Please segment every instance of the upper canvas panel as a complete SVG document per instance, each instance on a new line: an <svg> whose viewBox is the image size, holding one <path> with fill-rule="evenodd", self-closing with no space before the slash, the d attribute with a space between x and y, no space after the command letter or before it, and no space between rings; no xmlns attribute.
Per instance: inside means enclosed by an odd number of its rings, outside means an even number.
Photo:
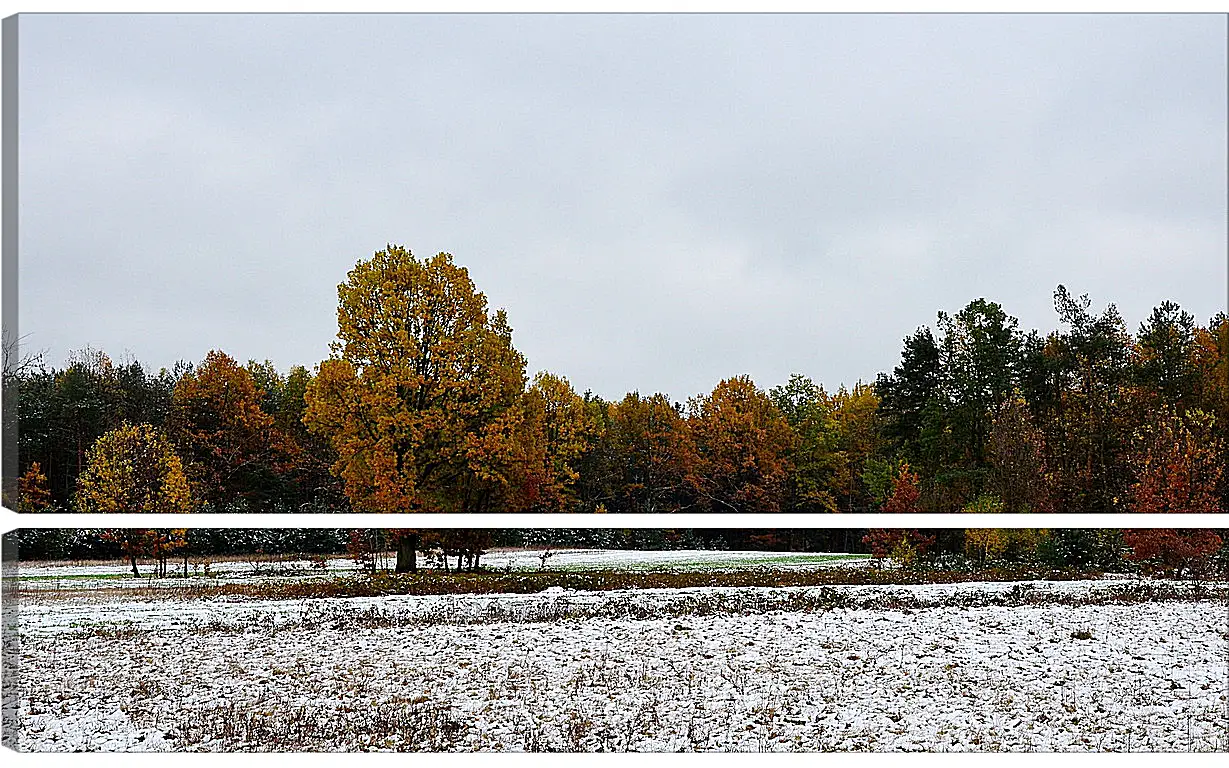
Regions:
<svg viewBox="0 0 1229 768"><path fill-rule="evenodd" d="M4 24L4 505L23 511L702 512L1225 512L1229 493L1226 279L1226 25L1220 15L107 15L11 16Z"/></svg>

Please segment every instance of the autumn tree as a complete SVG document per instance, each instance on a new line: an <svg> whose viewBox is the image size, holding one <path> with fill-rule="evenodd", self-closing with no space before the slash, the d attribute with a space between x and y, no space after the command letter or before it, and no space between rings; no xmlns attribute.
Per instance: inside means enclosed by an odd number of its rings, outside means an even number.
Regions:
<svg viewBox="0 0 1229 768"><path fill-rule="evenodd" d="M187 464L188 473L201 499L221 509L237 503L248 509L268 509L280 493L281 443L273 428L273 418L261 408L263 393L257 386L250 372L225 353L216 350L208 353L201 365L181 378L174 389L167 431Z"/></svg>
<svg viewBox="0 0 1229 768"><path fill-rule="evenodd" d="M612 511L644 514L680 512L695 504L695 492L692 486L697 459L689 425L677 408L664 394L658 393L646 398L633 391L607 408L607 422L600 445L608 452L610 493L607 497Z"/></svg>
<svg viewBox="0 0 1229 768"><path fill-rule="evenodd" d="M1124 542L1131 548L1130 559L1142 563L1147 568L1180 577L1190 570L1200 571L1207 566L1209 559L1222 547L1222 541L1215 531L1206 529L1132 529L1124 532Z"/></svg>
<svg viewBox="0 0 1229 768"><path fill-rule="evenodd" d="M839 511L837 496L839 492L838 480L845 456L838 448L839 435L837 423L833 416L833 403L821 386L802 374L794 374L785 385L775 387L769 391L769 396L785 418L796 438L795 445L789 456L791 469L787 479L786 508L792 512L817 513L834 513Z"/></svg>
<svg viewBox="0 0 1229 768"><path fill-rule="evenodd" d="M1009 530L1005 529L993 528L989 529L965 529L964 534L964 554L970 559L980 564L1000 559L1007 550Z"/></svg>
<svg viewBox="0 0 1229 768"><path fill-rule="evenodd" d="M372 512L483 512L507 509L516 487L517 452L524 416L519 406L525 383L525 360L512 346L510 329L503 310L488 314L486 297L476 290L465 268L455 265L449 253L421 261L401 246L391 246L358 263L339 287L338 338L306 392L305 425L330 441L338 457L332 468L356 510Z"/></svg>
<svg viewBox="0 0 1229 768"><path fill-rule="evenodd" d="M576 460L577 479L575 487L579 511L590 513L617 511L612 509L617 489L617 479L621 470L611 431L613 404L590 392L586 392L583 397L586 419L592 431L586 448Z"/></svg>
<svg viewBox="0 0 1229 768"><path fill-rule="evenodd" d="M868 547L876 558L890 557L905 565L913 564L918 558L927 555L935 544L936 538L915 529L871 529L862 537L862 543Z"/></svg>
<svg viewBox="0 0 1229 768"><path fill-rule="evenodd" d="M901 466L897 475L893 480L891 496L884 502L883 509L884 513L909 514L914 514L920 511L918 500L920 495L918 475L910 470L909 464L905 462Z"/></svg>
<svg viewBox="0 0 1229 768"><path fill-rule="evenodd" d="M148 424L122 426L101 436L88 450L86 468L78 478L75 498L77 511L87 513L191 513L195 506L180 460L164 436Z"/></svg>
<svg viewBox="0 0 1229 768"><path fill-rule="evenodd" d="M17 512L22 513L35 513L52 511L56 508L48 485L48 481L40 466L39 462L33 462L26 472L22 474L18 481Z"/></svg>
<svg viewBox="0 0 1229 768"><path fill-rule="evenodd" d="M171 554L186 547L188 543L187 529L148 529L144 531L145 537L145 542L144 546L146 554L154 559L156 563L155 576L160 577L166 577L168 559ZM185 562L185 576L186 574L186 560Z"/></svg>
<svg viewBox="0 0 1229 768"><path fill-rule="evenodd" d="M525 506L528 511L551 512L567 512L573 510L577 502L578 460L588 447L590 439L596 428L590 419L585 402L572 388L567 379L547 372L541 372L536 375L524 396L523 405L525 422L522 443L526 461L523 484Z"/></svg>
<svg viewBox="0 0 1229 768"><path fill-rule="evenodd" d="M878 412L879 398L871 386L858 381L853 388L840 387L835 394L827 396L825 407L828 413L833 433L832 443L835 472L831 487L841 512L856 512L868 510L872 502L864 479L869 461L882 453L881 422Z"/></svg>
<svg viewBox="0 0 1229 768"><path fill-rule="evenodd" d="M1131 488L1131 511L1138 513L1223 513L1217 492L1225 468L1220 459L1222 438L1213 417L1198 410L1186 412L1185 418L1172 410L1137 433L1137 448L1132 462L1137 477Z"/></svg>
<svg viewBox="0 0 1229 768"><path fill-rule="evenodd" d="M690 400L688 420L694 438L697 462L691 481L704 506L715 512L779 512L789 471L788 455L795 445L795 438L785 419L769 397L745 375L721 381L709 396Z"/></svg>
<svg viewBox="0 0 1229 768"><path fill-rule="evenodd" d="M1229 425L1229 317L1222 311L1212 318L1206 327L1196 328L1190 353L1191 361L1190 366L1194 373L1193 407L1212 416L1216 424ZM1222 509L1229 510L1229 478L1222 476L1219 496ZM1229 440L1221 439L1219 443L1219 463L1223 466L1229 466Z"/></svg>
<svg viewBox="0 0 1229 768"><path fill-rule="evenodd" d="M1219 423L1229 423L1229 316L1222 312L1211 319L1207 327L1199 327L1195 329L1191 346L1189 366L1193 373L1194 395L1193 400L1196 407L1214 415Z"/></svg>

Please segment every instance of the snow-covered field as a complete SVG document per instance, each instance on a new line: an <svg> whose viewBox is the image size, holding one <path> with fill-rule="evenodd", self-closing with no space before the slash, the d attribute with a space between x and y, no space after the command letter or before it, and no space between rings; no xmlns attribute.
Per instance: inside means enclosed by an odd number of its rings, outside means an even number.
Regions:
<svg viewBox="0 0 1229 768"><path fill-rule="evenodd" d="M718 588L577 593L554 588L539 594L282 600L142 600L102 593L69 599L27 592L5 637L7 658L19 660L19 747L29 750L768 750L1225 750L1229 745L1229 608L1224 599L1140 600L1153 587L1127 581L788 588ZM1197 589L1189 584L1162 584L1171 591ZM1135 589L1136 600L1111 600Z"/></svg>
<svg viewBox="0 0 1229 768"><path fill-rule="evenodd" d="M632 550L570 549L552 550L543 561L544 550L523 549L519 550L496 550L484 556L481 561L484 566L496 569L538 569L544 567L555 570L593 570L609 568L624 570L726 570L766 567L785 569L865 565L872 561L869 556L845 554L749 551L685 550L640 551Z"/></svg>

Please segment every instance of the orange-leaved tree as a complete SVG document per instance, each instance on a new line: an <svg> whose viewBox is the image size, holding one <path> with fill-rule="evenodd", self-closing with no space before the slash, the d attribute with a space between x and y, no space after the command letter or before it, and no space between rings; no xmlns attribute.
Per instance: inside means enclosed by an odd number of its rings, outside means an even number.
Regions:
<svg viewBox="0 0 1229 768"><path fill-rule="evenodd" d="M1137 433L1137 450L1134 457L1135 481L1131 488L1131 510L1136 513L1223 513L1217 492L1224 470L1221 460L1221 440L1214 417L1199 410L1189 410L1184 417L1173 411L1163 411L1158 419Z"/></svg>
<svg viewBox="0 0 1229 768"><path fill-rule="evenodd" d="M690 430L684 418L664 394L658 393L645 398L635 391L609 407L609 424L604 437L609 450L613 470L610 477L611 501L617 511L635 513L666 513L683 511L694 503L695 494L690 482L695 468L696 458Z"/></svg>
<svg viewBox="0 0 1229 768"><path fill-rule="evenodd" d="M770 398L745 375L721 381L709 396L692 399L689 403L689 422L694 439L697 460L692 483L703 505L713 512L780 512L790 467L788 456L797 441L785 418Z"/></svg>
<svg viewBox="0 0 1229 768"><path fill-rule="evenodd" d="M920 509L918 502L920 496L919 477L916 473L912 472L908 463L903 462L897 475L893 478L891 494L884 504L883 509L884 513L907 514L919 513Z"/></svg>
<svg viewBox="0 0 1229 768"><path fill-rule="evenodd" d="M189 475L201 499L221 507L237 503L249 509L264 509L279 495L282 456L280 435L274 428L274 419L261 408L263 394L249 371L223 352L214 350L208 353L200 366L182 377L174 389L168 427L171 438L187 463Z"/></svg>
<svg viewBox="0 0 1229 768"><path fill-rule="evenodd" d="M24 513L34 513L55 511L55 504L48 485L48 477L43 473L40 463L35 460L19 479L18 488L17 511Z"/></svg>
<svg viewBox="0 0 1229 768"><path fill-rule="evenodd" d="M862 539L862 543L870 548L872 554L877 558L891 557L906 565L915 562L918 557L926 555L935 544L935 537L927 535L916 529L870 529Z"/></svg>
<svg viewBox="0 0 1229 768"><path fill-rule="evenodd" d="M444 253L421 261L402 247L392 245L357 264L339 288L338 339L306 392L305 425L330 441L338 457L331 470L340 478L355 510L371 512L481 512L506 510L514 503L521 464L520 448L524 419L520 404L525 382L525 360L512 346L510 329L503 311L488 313L486 296L477 291L467 272Z"/></svg>
<svg viewBox="0 0 1229 768"><path fill-rule="evenodd" d="M868 509L870 501L865 479L867 461L879 451L882 441L880 420L878 415L879 399L872 386L857 382L851 390L842 385L834 395L824 395L824 408L828 412L833 432L834 466L831 490L838 504L838 511L851 512Z"/></svg>
<svg viewBox="0 0 1229 768"><path fill-rule="evenodd" d="M1199 571L1206 567L1210 558L1222 547L1222 541L1215 531L1207 529L1132 529L1124 532L1124 541L1132 550L1128 557L1155 571L1165 572L1180 577L1189 570Z"/></svg>

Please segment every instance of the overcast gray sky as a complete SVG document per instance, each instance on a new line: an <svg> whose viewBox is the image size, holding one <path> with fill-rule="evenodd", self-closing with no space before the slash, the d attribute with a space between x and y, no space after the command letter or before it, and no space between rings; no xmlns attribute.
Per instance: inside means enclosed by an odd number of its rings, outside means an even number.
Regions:
<svg viewBox="0 0 1229 768"><path fill-rule="evenodd" d="M219 348L241 360L270 358L280 368L322 361L336 332L336 287L356 261L392 242L423 256L450 251L496 307L504 307L530 369L565 374L576 388L614 398L634 389L685 398L745 372L766 389L801 371L832 389L894 367L904 335L979 296L997 301L1026 328L1056 329L1052 294L1057 283L1120 308L1133 331L1159 301L1173 299L1205 322L1226 303L1226 19L1222 16L840 15L58 16L23 15L20 20L20 331L54 364L86 344L157 368Z"/></svg>

